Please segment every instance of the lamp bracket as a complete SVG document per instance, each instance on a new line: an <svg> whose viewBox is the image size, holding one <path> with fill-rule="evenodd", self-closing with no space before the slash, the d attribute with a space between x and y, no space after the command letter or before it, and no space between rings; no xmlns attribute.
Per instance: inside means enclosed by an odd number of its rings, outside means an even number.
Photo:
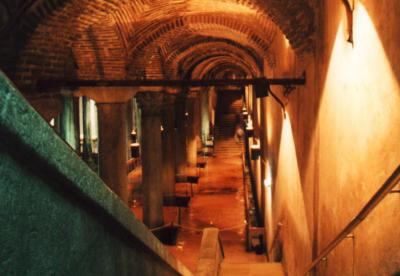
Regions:
<svg viewBox="0 0 400 276"><path fill-rule="evenodd" d="M346 10L348 29L348 37L347 41L352 44L354 44L353 29L353 23L354 5L354 0L342 0L343 5L344 4Z"/></svg>
<svg viewBox="0 0 400 276"><path fill-rule="evenodd" d="M291 85L285 85L284 88L284 95L287 99L291 93L297 88Z"/></svg>

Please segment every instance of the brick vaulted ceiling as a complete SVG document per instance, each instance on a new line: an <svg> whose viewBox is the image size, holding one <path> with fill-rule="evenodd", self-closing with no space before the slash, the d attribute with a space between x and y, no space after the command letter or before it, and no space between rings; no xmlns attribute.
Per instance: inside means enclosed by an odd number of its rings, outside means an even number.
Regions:
<svg viewBox="0 0 400 276"><path fill-rule="evenodd" d="M203 78L219 76L230 73L243 76L257 76L262 74L264 59L268 57L268 49L278 29L284 33L297 52L309 51L313 47L314 13L309 0L28 0L0 0L0 68L8 73L25 93L34 92L34 82L40 78L119 79L152 78Z"/></svg>

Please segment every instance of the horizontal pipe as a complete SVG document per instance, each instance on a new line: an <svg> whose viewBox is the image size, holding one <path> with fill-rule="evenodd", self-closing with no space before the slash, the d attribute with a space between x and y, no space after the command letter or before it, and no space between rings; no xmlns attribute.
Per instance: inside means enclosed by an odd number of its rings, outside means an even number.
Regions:
<svg viewBox="0 0 400 276"><path fill-rule="evenodd" d="M73 88L82 87L152 87L156 86L167 87L198 87L221 86L228 86L230 85L241 86L258 84L273 85L281 85L285 86L306 85L306 77L300 78L270 78L272 79L265 78L243 79L221 79L199 80L169 80L165 79L151 80L39 80L37 84L38 89L41 90L57 89L63 87L69 87Z"/></svg>

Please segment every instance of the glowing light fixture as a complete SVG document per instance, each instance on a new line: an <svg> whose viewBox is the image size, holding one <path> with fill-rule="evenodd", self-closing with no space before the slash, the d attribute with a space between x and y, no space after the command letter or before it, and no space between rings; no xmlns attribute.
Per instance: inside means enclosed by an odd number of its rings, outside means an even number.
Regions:
<svg viewBox="0 0 400 276"><path fill-rule="evenodd" d="M248 120L246 127L246 133L247 137L253 137L254 133L253 123L251 118L249 115Z"/></svg>
<svg viewBox="0 0 400 276"><path fill-rule="evenodd" d="M270 188L272 187L272 180L270 176L268 176L264 181L264 183L265 187Z"/></svg>

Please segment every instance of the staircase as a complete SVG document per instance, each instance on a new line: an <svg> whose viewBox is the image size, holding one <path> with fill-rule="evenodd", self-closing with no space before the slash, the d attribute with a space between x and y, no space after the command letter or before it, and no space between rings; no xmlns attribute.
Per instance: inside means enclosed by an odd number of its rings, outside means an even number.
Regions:
<svg viewBox="0 0 400 276"><path fill-rule="evenodd" d="M219 275L222 276L241 276L245 275L252 276L285 276L284 271L281 263L253 263L255 264L247 263L227 263L225 260L221 263Z"/></svg>
<svg viewBox="0 0 400 276"><path fill-rule="evenodd" d="M237 115L240 114L242 106L242 102L241 98L234 97L233 100L230 96L224 95L219 101L217 120L215 128L215 147L214 151L217 156L224 158L229 158L233 156L237 156L241 154L242 148L242 143L240 139L235 138L236 124L238 123L237 119ZM229 105L224 107L224 104Z"/></svg>
<svg viewBox="0 0 400 276"><path fill-rule="evenodd" d="M227 158L240 155L242 150L242 144L241 140L235 139L235 127L236 119L235 114L222 114L215 128L215 147L214 152L218 157Z"/></svg>
<svg viewBox="0 0 400 276"><path fill-rule="evenodd" d="M242 101L240 98L232 99L232 96L224 94L218 101L217 119L215 129L215 145L214 152L217 157L227 159L234 159L241 155L243 147L243 143L242 139L235 138L235 128L238 123L237 118L237 114L240 114L242 106ZM256 263L252 262L244 263L236 263L225 259L220 264L218 275L225 276L245 275L254 276L262 275L265 276L284 276L285 274L281 263L276 263L260 262Z"/></svg>

